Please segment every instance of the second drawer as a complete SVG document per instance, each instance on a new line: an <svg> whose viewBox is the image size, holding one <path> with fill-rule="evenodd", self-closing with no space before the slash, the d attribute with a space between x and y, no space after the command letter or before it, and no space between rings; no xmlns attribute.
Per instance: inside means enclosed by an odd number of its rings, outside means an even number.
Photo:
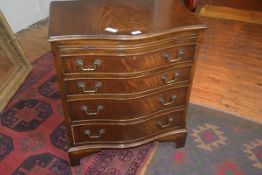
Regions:
<svg viewBox="0 0 262 175"><path fill-rule="evenodd" d="M67 95L83 94L98 93L134 93L141 92L161 87L166 85L173 84L178 82L189 81L191 71L191 67L177 68L159 72L155 74L152 74L140 77L130 78L97 78L93 79L87 78L86 79L82 78L70 80L65 80L65 90Z"/></svg>
<svg viewBox="0 0 262 175"><path fill-rule="evenodd" d="M182 106L186 104L186 102L188 87L181 87L172 89L161 92L162 91L151 94L130 98L109 98L105 99L101 98L91 98L84 100L80 100L68 102L68 106L70 115L72 121L89 120L125 120L136 119L155 112L163 110L172 108L176 106Z"/></svg>

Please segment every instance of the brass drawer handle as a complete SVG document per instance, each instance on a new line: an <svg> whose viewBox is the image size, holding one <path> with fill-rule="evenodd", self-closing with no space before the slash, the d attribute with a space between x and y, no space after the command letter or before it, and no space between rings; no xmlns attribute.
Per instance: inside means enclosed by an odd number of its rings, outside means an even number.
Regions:
<svg viewBox="0 0 262 175"><path fill-rule="evenodd" d="M98 91L98 89L102 87L103 85L103 83L101 82L96 82L95 85L95 89L91 90L86 90L86 86L85 82L80 81L80 82L77 83L77 86L82 92L87 93L94 93Z"/></svg>
<svg viewBox="0 0 262 175"><path fill-rule="evenodd" d="M90 130L84 130L84 132L83 133L89 137L87 138L94 139L98 139L102 137L102 135L107 131L104 129L99 129L98 133L92 134Z"/></svg>
<svg viewBox="0 0 262 175"><path fill-rule="evenodd" d="M99 65L100 66L102 63L103 62L99 59L96 59L94 62L92 67L89 67L85 68L84 65L84 61L81 59L76 59L75 61L75 65L79 67L81 71L89 72L90 71L95 71Z"/></svg>
<svg viewBox="0 0 262 175"><path fill-rule="evenodd" d="M161 128L165 128L171 126L172 122L173 124L174 119L171 117L169 117L168 120L167 124L164 124L160 121L157 122L158 126Z"/></svg>
<svg viewBox="0 0 262 175"><path fill-rule="evenodd" d="M184 48L183 50L182 48L178 50L177 53L177 58L173 58L168 52L163 53L163 58L167 59L169 62L173 63L181 60L184 55Z"/></svg>
<svg viewBox="0 0 262 175"><path fill-rule="evenodd" d="M97 110L90 110L90 112L88 106L84 105L85 106L81 106L80 109L81 111L85 113L85 115L98 115L100 112L101 111L105 108L104 107L103 105L98 105L96 109Z"/></svg>
<svg viewBox="0 0 262 175"><path fill-rule="evenodd" d="M162 80L167 84L175 83L176 82L178 77L179 77L180 74L177 72L174 74L174 76L173 80L168 80L168 79L167 75L163 75L161 78L161 80Z"/></svg>
<svg viewBox="0 0 262 175"><path fill-rule="evenodd" d="M176 98L177 98L176 95L174 95L171 97L171 101L169 102L165 102L165 101L162 96L160 99L160 102L165 106L166 106L170 105L174 103Z"/></svg>

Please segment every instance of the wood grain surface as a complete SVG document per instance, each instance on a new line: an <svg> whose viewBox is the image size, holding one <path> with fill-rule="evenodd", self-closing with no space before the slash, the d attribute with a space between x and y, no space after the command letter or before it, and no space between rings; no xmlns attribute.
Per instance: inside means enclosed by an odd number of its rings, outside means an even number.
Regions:
<svg viewBox="0 0 262 175"><path fill-rule="evenodd" d="M205 5L205 6L201 8L199 15L201 16L212 17L220 19L224 19L240 21L245 22L258 24L262 24L262 10L261 12L257 11L244 10L227 7Z"/></svg>
<svg viewBox="0 0 262 175"><path fill-rule="evenodd" d="M216 19L212 18L201 17L202 21L208 24L209 29L204 33L202 45L200 48L191 97L191 102L201 104L235 114L254 121L262 122L262 58L262 25L233 21Z"/></svg>
<svg viewBox="0 0 262 175"><path fill-rule="evenodd" d="M127 40L136 37L145 38L151 35L160 35L169 31L189 29L194 25L195 27L203 25L194 14L189 12L180 0L142 0L144 1L136 0L131 0L127 1L125 0L103 1L94 0L90 1L80 1L76 3L73 1L54 1L51 6L49 35L50 41L56 38L60 40L63 39L74 38L74 39L86 37L101 38L108 38L115 39L120 38ZM140 32L136 36L136 31ZM105 30L109 28L110 30Z"/></svg>

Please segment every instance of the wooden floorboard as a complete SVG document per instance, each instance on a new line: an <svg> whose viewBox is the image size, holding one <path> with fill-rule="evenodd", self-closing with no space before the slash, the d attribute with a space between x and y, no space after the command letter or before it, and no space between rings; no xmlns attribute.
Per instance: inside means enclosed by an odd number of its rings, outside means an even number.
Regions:
<svg viewBox="0 0 262 175"><path fill-rule="evenodd" d="M261 11L262 11L262 5L261 0L198 0L198 8L200 8L207 4L212 6L225 7L233 8L243 10Z"/></svg>
<svg viewBox="0 0 262 175"><path fill-rule="evenodd" d="M204 5L206 6L202 7L199 13L199 15L208 17L212 17L222 19L226 19L240 21L245 22L258 24L262 24L262 12L246 10L244 10L233 8L217 6Z"/></svg>
<svg viewBox="0 0 262 175"><path fill-rule="evenodd" d="M47 42L48 36L48 22L47 20L43 20L37 24L32 26L28 29L22 31L17 34L18 39L30 61L32 61L34 60L45 53L50 50L50 46L48 40Z"/></svg>
<svg viewBox="0 0 262 175"><path fill-rule="evenodd" d="M202 17L201 20L208 25L209 29L204 34L198 57L198 61L196 71L191 97L191 102L201 104L240 115L252 120L258 121L262 122L262 25L252 24L241 22Z"/></svg>
<svg viewBox="0 0 262 175"><path fill-rule="evenodd" d="M241 22L202 17L201 19L209 28L204 34L200 49L192 91L190 101L199 104L228 112L234 113L247 119L262 122L262 26L260 25ZM51 49L47 41L47 31L48 26L47 22L45 22L17 34L18 38L30 60L34 60Z"/></svg>

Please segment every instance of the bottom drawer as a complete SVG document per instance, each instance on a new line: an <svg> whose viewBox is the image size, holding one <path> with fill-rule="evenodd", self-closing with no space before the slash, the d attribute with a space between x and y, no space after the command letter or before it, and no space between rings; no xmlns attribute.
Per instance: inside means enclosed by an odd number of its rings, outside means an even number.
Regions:
<svg viewBox="0 0 262 175"><path fill-rule="evenodd" d="M161 132L167 131L175 127L184 126L185 122L185 114L184 110L179 110L181 111L177 111L161 114L148 120L140 122L127 124L121 124L117 123L107 124L100 123L92 124L91 123L85 124L72 125L73 139L74 144L103 143L119 143L132 142L147 138L151 136L155 135Z"/></svg>

